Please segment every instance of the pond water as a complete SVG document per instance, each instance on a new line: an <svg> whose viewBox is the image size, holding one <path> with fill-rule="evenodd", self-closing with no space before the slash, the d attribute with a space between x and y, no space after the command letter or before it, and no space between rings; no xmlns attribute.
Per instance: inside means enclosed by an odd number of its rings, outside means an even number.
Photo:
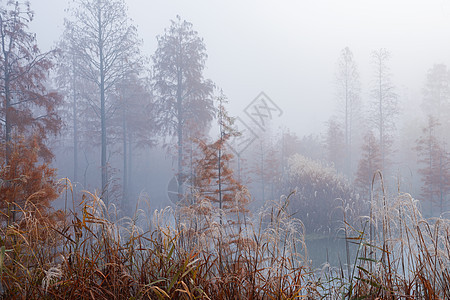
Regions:
<svg viewBox="0 0 450 300"><path fill-rule="evenodd" d="M320 268L323 264L327 262L333 267L346 266L347 260L345 237L341 236L308 235L306 238L306 242L308 253L308 258L312 263L313 268ZM349 245L350 259L350 264L353 265L357 249L357 245L353 244L350 241Z"/></svg>

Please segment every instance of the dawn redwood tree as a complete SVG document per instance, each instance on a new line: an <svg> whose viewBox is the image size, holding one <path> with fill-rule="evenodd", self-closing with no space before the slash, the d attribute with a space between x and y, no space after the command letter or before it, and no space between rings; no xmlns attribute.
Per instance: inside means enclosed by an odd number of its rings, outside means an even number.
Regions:
<svg viewBox="0 0 450 300"><path fill-rule="evenodd" d="M284 180L285 178L288 165L287 166L287 161L290 156L296 153L299 153L301 146L301 142L299 138L295 133L288 130L282 130L281 136L277 144L281 146L281 180Z"/></svg>
<svg viewBox="0 0 450 300"><path fill-rule="evenodd" d="M255 182L259 182L261 189L260 197L263 204L268 199L274 200L275 194L275 185L278 183L281 176L282 168L282 155L275 146L270 141L272 140L268 134L265 136L260 136L259 142L255 144L255 148L251 155L253 159L251 167L251 173L253 173Z"/></svg>
<svg viewBox="0 0 450 300"><path fill-rule="evenodd" d="M72 33L70 29L66 29L62 38L58 44L59 53L56 68L56 75L54 79L59 92L65 98L60 106L59 111L60 116L65 120L65 125L63 128L63 137L71 138L71 142L73 151L73 177L71 178L74 188L74 193L76 194L76 187L79 180L79 150L86 150L86 146L93 143L86 142L92 140L92 136L88 136L87 132L93 132L91 124L98 118L89 103L93 101L92 97L96 94L96 86L91 82L86 80L77 73L78 58L76 53L71 52L70 38L68 38Z"/></svg>
<svg viewBox="0 0 450 300"><path fill-rule="evenodd" d="M341 125L335 118L331 118L327 124L327 131L326 135L325 146L327 154L327 158L329 162L333 164L336 170L341 171L345 169L344 167L347 159L346 152L347 148L345 142L346 142L344 130L343 130Z"/></svg>
<svg viewBox="0 0 450 300"><path fill-rule="evenodd" d="M390 69L388 64L390 56L390 53L385 49L380 49L372 53L372 62L374 69L373 88L371 92L373 101L371 110L372 122L378 133L378 137L379 149L381 157L381 171L385 171L386 163L386 157L391 150L392 142L392 134L395 129L395 119L399 113L398 104L398 97L394 90L394 86L391 77Z"/></svg>
<svg viewBox="0 0 450 300"><path fill-rule="evenodd" d="M374 175L377 170L381 170L382 164L381 159L380 146L375 136L372 131L368 131L364 137L362 148L361 157L358 166L355 181L355 188L366 197L368 197L371 189L372 181Z"/></svg>
<svg viewBox="0 0 450 300"><path fill-rule="evenodd" d="M100 119L101 139L101 156L102 190L105 194L104 198L108 203L107 190L108 181L107 164L107 134L108 120L116 109L116 104L112 102L111 92L115 86L119 82L128 74L134 71L136 64L140 64L141 58L139 52L140 39L138 39L136 27L132 25L127 13L127 8L123 0L78 0L77 7L71 8L72 18L65 21L66 32L72 33L66 36L70 51L76 55L77 62L74 68L77 74L97 86L97 100L90 103Z"/></svg>
<svg viewBox="0 0 450 300"><path fill-rule="evenodd" d="M444 202L450 192L450 154L446 151L444 142L439 140L438 132L440 124L437 119L430 115L428 118L427 126L423 128L423 134L416 142L416 147L414 148L417 152L419 163L423 166L419 170L420 175L421 173L423 183L421 196L423 196L425 201L429 201L430 205L430 212L432 216L432 212L433 203L438 204L441 213L443 213L445 206Z"/></svg>
<svg viewBox="0 0 450 300"><path fill-rule="evenodd" d="M50 167L48 162L39 163L39 157L40 145L39 136L35 135L30 140L20 136L15 138L13 143L9 145L9 160L7 165L3 158L0 162L0 176L1 180L0 189L0 209L5 212L1 214L0 220L3 220L6 215L8 225L17 221L17 207L21 210L38 213L36 216L39 218L45 217L51 206L51 202L59 196L56 179L55 181L56 170ZM0 147L0 151L3 157L5 155L6 149L3 144Z"/></svg>
<svg viewBox="0 0 450 300"><path fill-rule="evenodd" d="M203 212L205 207L204 201L210 204L210 209L218 211L220 224L222 224L225 218L227 224L232 218L233 214L238 216L248 211L247 206L250 200L246 189L235 177L231 164L233 156L227 146L227 142L231 137L239 134L232 129L233 120L228 115L223 104L224 99L221 95L219 98L218 117L217 115L220 136L214 143L207 143L198 139L198 143L201 153L195 164L195 170L193 183L198 196L196 205L199 207L198 212ZM215 214L214 212L207 211L208 214Z"/></svg>
<svg viewBox="0 0 450 300"><path fill-rule="evenodd" d="M148 77L141 77L136 73L132 73L125 77L121 83L116 85L115 94L120 112L115 114L111 121L111 129L109 135L113 141L120 141L122 146L120 150L123 158L122 183L123 198L122 201L122 207L125 211L129 207L130 187L132 182L131 178L132 170L132 152L134 148L152 147L156 145L156 127L154 115L154 105L151 93L149 89Z"/></svg>
<svg viewBox="0 0 450 300"><path fill-rule="evenodd" d="M357 121L360 114L361 103L360 94L360 85L359 74L356 63L353 58L353 54L350 49L347 47L342 50L338 63L338 69L336 75L336 79L337 95L339 103L339 110L341 118L339 120L342 125L344 136L344 173L350 176L352 168L351 164L352 158L352 146L355 134L355 130L357 125Z"/></svg>
<svg viewBox="0 0 450 300"><path fill-rule="evenodd" d="M163 133L177 137L178 194L180 198L183 193L182 189L183 175L183 154L185 146L184 137L188 136L195 138L191 132L185 133L194 123L198 129L206 130L214 115L214 108L212 96L214 86L212 81L204 78L203 73L207 57L205 45L202 38L193 29L193 25L177 16L176 20L172 20L170 27L166 29L163 35L157 37L158 46L153 58L153 88L156 98L156 110L158 123Z"/></svg>
<svg viewBox="0 0 450 300"><path fill-rule="evenodd" d="M432 68L428 70L426 81L423 91L423 99L422 106L426 114L432 116L438 120L444 121L444 129L448 129L450 114L450 72L445 64L435 64Z"/></svg>
<svg viewBox="0 0 450 300"><path fill-rule="evenodd" d="M41 53L36 43L35 35L27 30L27 24L34 18L29 6L9 1L0 8L0 95L2 99L2 104L0 108L0 115L1 137L6 145L6 149L4 158L7 166L11 153L11 145L15 135L37 136L40 149L39 155L47 160L51 159L52 154L44 142L49 134L56 134L60 127L60 120L57 114L56 107L60 101L60 97L56 92L48 91L46 83L49 70L53 65L51 59L53 52Z"/></svg>
<svg viewBox="0 0 450 300"><path fill-rule="evenodd" d="M28 31L28 23L32 21L33 14L28 5L23 5L18 2L9 1L0 7L0 91L1 103L0 110L1 146L0 169L1 177L1 204L2 208L8 207L8 214L9 220L15 221L15 206L31 201L37 207L49 208L49 202L55 199L55 187L52 182L54 173L46 164L52 159L52 153L45 144L48 136L59 131L61 122L56 110L60 100L60 95L47 89L47 81L49 70L53 66L52 61L53 52L41 53L37 45L35 35ZM37 167L38 159L44 159L44 163Z"/></svg>

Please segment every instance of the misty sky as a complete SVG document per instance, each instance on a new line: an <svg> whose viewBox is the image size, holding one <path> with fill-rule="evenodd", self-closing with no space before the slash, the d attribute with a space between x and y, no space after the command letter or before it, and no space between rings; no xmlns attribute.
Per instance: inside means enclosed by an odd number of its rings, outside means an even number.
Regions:
<svg viewBox="0 0 450 300"><path fill-rule="evenodd" d="M324 125L336 107L334 82L337 60L342 48L348 46L353 52L361 74L363 101L367 103L372 75L370 54L374 49L387 48L391 53L391 71L403 107L415 107L409 101L419 102L427 70L435 63L444 63L450 66L450 0L407 1L319 0L287 1L210 1L128 0L129 13L138 27L140 36L144 41L144 54L150 56L156 49L156 35L161 34L177 14L194 24L195 28L204 39L209 57L205 74L224 90L229 99L231 113L236 116L243 115L242 111L262 90L283 109L282 124L301 134L318 133L324 130ZM63 20L68 1L62 0L31 0L32 7L36 14L30 29L37 34L38 42L42 50L48 50L60 36L63 28Z"/></svg>

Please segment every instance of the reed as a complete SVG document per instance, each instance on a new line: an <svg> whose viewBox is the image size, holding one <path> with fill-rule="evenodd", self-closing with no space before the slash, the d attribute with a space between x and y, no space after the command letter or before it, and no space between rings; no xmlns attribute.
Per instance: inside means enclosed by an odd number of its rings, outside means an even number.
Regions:
<svg viewBox="0 0 450 300"><path fill-rule="evenodd" d="M371 213L354 220L354 225L344 220L348 247L356 247L356 255L346 258L347 266L333 267L328 264L319 269L313 269L307 253L304 225L289 211L291 195L269 202L254 216L238 213L220 223L214 210L205 203L195 206L155 211L152 216L137 209L132 217L120 218L115 206L106 207L98 195L85 192L81 206L71 211L66 204L66 214L57 211L43 216L28 207L20 209L21 219L20 223L0 228L0 296L7 299L339 299L450 299L450 222L447 218L427 219L422 217L417 201L408 194L400 194L390 197L384 194L371 200ZM203 214L193 213L202 208Z"/></svg>

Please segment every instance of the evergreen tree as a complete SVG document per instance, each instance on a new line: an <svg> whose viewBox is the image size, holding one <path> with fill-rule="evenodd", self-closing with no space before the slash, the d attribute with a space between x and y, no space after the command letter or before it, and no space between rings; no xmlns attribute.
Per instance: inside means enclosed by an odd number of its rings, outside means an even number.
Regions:
<svg viewBox="0 0 450 300"><path fill-rule="evenodd" d="M429 116L427 126L423 128L423 135L417 140L415 149L417 152L419 158L419 162L422 166L422 168L418 170L422 177L423 186L422 187L422 195L425 201L428 201L430 205L430 214L433 215L433 203L438 204L441 213L443 213L446 206L446 201L447 197L450 192L450 154L446 151L444 142L440 141L437 135L440 124L434 117Z"/></svg>
<svg viewBox="0 0 450 300"><path fill-rule="evenodd" d="M184 140L186 136L194 137L190 131L189 135L185 132L195 124L199 128L205 131L214 115L214 107L212 99L213 83L202 76L207 56L203 39L199 37L197 32L193 30L193 25L177 16L176 21L171 21L171 25L162 36L158 36L158 47L153 57L153 85L156 98L156 111L159 125L163 133L175 136L177 140L177 152L178 192L180 199L184 193L181 184L184 180L183 158L186 145Z"/></svg>

